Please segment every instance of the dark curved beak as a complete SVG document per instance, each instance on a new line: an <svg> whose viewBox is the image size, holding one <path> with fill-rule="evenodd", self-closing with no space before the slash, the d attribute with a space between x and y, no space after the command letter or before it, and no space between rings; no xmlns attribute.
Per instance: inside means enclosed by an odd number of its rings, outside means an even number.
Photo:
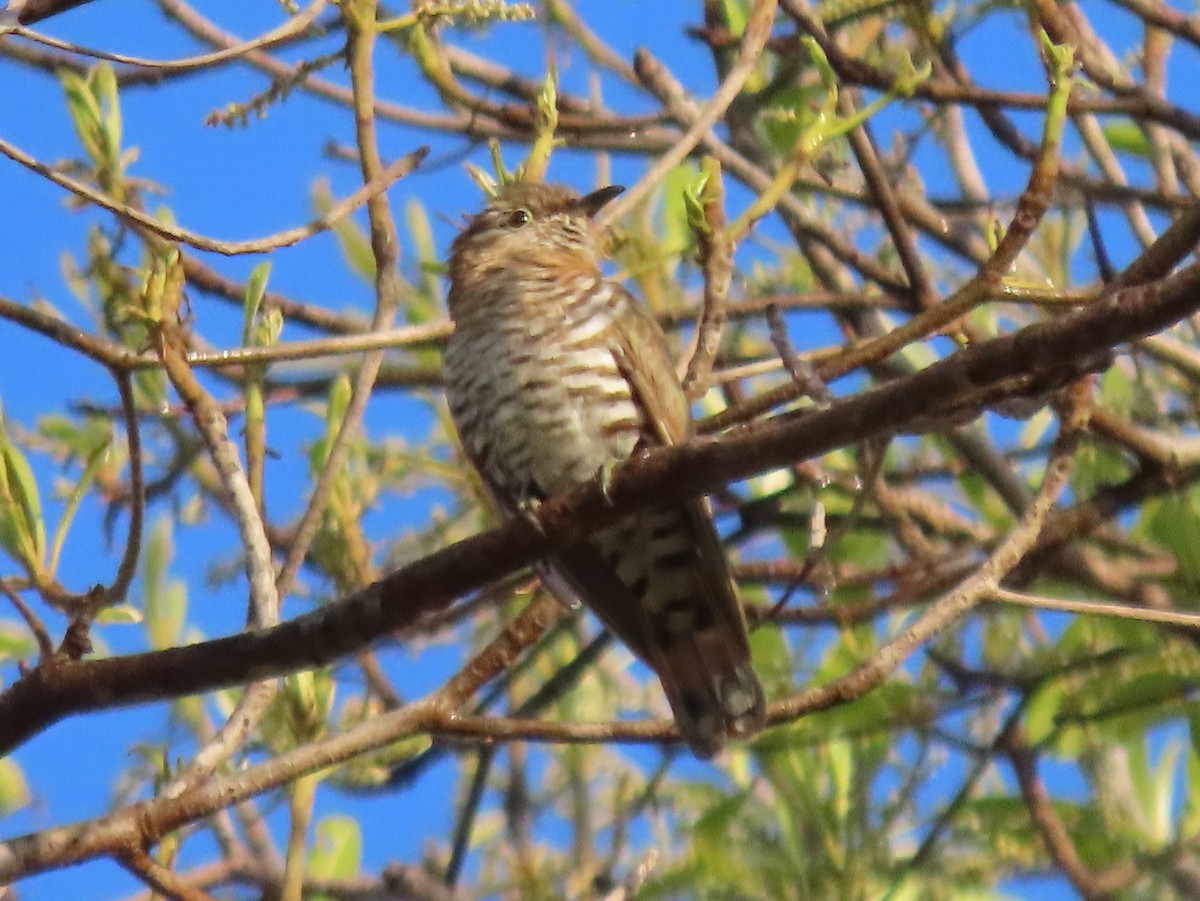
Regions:
<svg viewBox="0 0 1200 901"><path fill-rule="evenodd" d="M594 191L580 198L576 203L577 208L584 212L589 217L593 217L609 202L625 190L624 186L612 185Z"/></svg>

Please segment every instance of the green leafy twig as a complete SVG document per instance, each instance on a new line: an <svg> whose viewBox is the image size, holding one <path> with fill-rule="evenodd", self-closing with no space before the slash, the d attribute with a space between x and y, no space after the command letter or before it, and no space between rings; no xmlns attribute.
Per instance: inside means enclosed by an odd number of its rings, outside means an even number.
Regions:
<svg viewBox="0 0 1200 901"><path fill-rule="evenodd" d="M728 293L732 278L735 241L726 224L724 205L725 192L720 162L707 155L701 162L701 174L691 188L684 193L684 201L689 225L696 238L704 281L703 307L697 328L695 348L682 381L683 388L691 400L702 395L707 388L707 379L718 351L725 322Z"/></svg>
<svg viewBox="0 0 1200 901"><path fill-rule="evenodd" d="M838 113L839 88L836 75L823 51L813 38L805 35L801 40L819 74L825 93L817 109L804 124L790 152L777 171L771 183L735 221L729 228L736 240L742 238L758 219L770 212L788 192L804 167L809 165L822 146L856 128L896 98L909 96L916 87L929 76L931 70L928 63L918 71L907 56L893 86L882 96L863 109L846 116Z"/></svg>

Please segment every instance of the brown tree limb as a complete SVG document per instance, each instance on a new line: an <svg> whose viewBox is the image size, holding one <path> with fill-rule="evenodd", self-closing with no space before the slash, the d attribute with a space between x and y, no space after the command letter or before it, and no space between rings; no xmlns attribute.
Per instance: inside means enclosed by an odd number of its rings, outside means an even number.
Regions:
<svg viewBox="0 0 1200 901"><path fill-rule="evenodd" d="M98 660L57 662L36 668L0 694L0 753L6 753L66 715L195 693L329 663L495 579L513 571L611 521L651 496L665 501L709 492L735 481L963 407L978 409L1000 389L1016 390L1042 379L1072 377L1113 346L1162 329L1200 308L1200 264L1194 264L1158 282L1117 292L1084 309L969 348L920 372L806 414L790 414L716 438L700 439L629 462L614 474L607 494L594 485L543 503L534 523L523 518L453 545L405 567L335 604L258 633L245 633L186 647Z"/></svg>
<svg viewBox="0 0 1200 901"><path fill-rule="evenodd" d="M1011 763L1031 818L1050 854L1074 887L1086 901L1105 901L1121 890L1128 887L1139 877L1139 866L1132 861L1128 860L1113 864L1101 871L1094 871L1081 858L1069 831L1055 809L1046 788L1037 771L1037 752L1026 742L1019 721L1013 720L1002 736L1002 745Z"/></svg>
<svg viewBox="0 0 1200 901"><path fill-rule="evenodd" d="M240 772L191 786L177 797L158 797L122 809L112 814L0 842L0 884L49 868L82 861L104 854L120 854L131 848L148 848L179 827L283 784L408 736L425 732L436 723L453 719L452 715L478 689L508 667L519 654L533 644L563 612L562 606L548 594L540 593L507 628L452 678L425 699L366 721L344 733L304 745Z"/></svg>

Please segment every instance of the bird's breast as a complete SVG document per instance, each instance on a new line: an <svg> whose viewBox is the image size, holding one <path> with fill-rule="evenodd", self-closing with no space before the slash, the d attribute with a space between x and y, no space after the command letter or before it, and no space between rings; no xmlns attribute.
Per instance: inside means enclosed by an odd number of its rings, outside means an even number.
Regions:
<svg viewBox="0 0 1200 901"><path fill-rule="evenodd" d="M490 481L512 501L562 492L592 479L602 467L627 459L639 441L641 426L629 383L618 368L610 346L613 324L610 292L598 278L552 300L541 294L537 304L527 298L498 296L492 303L475 303L467 314L458 316L445 359L446 388L450 409L467 453Z"/></svg>

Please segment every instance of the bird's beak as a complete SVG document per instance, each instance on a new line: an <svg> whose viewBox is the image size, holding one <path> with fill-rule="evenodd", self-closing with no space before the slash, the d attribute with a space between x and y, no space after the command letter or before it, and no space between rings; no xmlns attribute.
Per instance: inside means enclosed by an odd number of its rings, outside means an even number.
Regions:
<svg viewBox="0 0 1200 901"><path fill-rule="evenodd" d="M612 185L594 191L580 198L576 203L577 208L584 212L589 218L594 216L609 202L625 190L624 186Z"/></svg>

